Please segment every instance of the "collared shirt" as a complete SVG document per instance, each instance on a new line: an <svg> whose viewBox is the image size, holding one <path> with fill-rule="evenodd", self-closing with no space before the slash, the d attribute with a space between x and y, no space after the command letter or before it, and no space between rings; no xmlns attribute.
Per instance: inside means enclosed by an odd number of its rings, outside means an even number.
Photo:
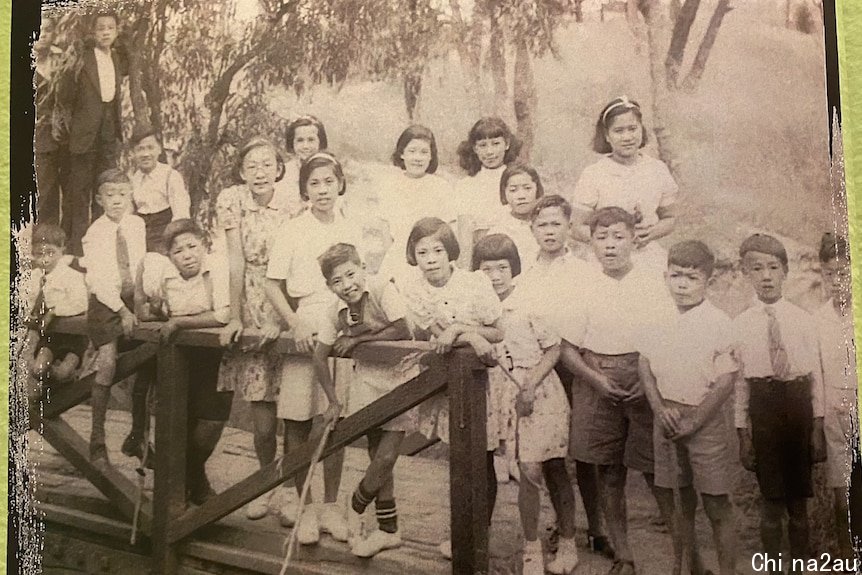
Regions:
<svg viewBox="0 0 862 575"><path fill-rule="evenodd" d="M377 333L396 321L406 318L407 310L405 301L393 283L374 276L368 278L364 297L365 301L358 317L351 317L347 303L340 299L334 303L327 314L327 321L322 323L317 336L319 341L325 345L332 345L340 334L356 336L368 333Z"/></svg>
<svg viewBox="0 0 862 575"><path fill-rule="evenodd" d="M817 310L814 316L817 324L820 346L824 387L833 389L852 390L857 389L853 324L849 308L847 315L841 316L830 299Z"/></svg>
<svg viewBox="0 0 862 575"><path fill-rule="evenodd" d="M639 338L638 351L649 361L651 370L656 379L658 390L664 399L695 406L702 402L717 379L723 375L736 372L738 367L733 355L734 342L731 318L708 301L704 301L700 305L674 316L668 316L656 324L645 329Z"/></svg>
<svg viewBox="0 0 862 575"><path fill-rule="evenodd" d="M650 269L636 265L619 280L602 273L592 276L589 282L581 282L579 289L580 297L574 294L565 300L566 304L558 307L554 316L560 336L575 346L585 348L600 354L616 355L636 352L640 333L649 326L654 324L664 317L677 313L676 308L660 276Z"/></svg>
<svg viewBox="0 0 862 575"><path fill-rule="evenodd" d="M822 417L824 413L823 390L818 338L814 318L807 312L784 299L772 304L779 327L782 343L787 354L789 365L788 381L804 376L811 377L811 394L814 417ZM765 303L757 301L733 320L736 356L742 365L742 374L745 379L774 377L769 350L768 318ZM747 427L749 391L747 383L740 380L736 390L736 411L735 418L737 427Z"/></svg>
<svg viewBox="0 0 862 575"><path fill-rule="evenodd" d="M94 48L95 57L100 86L100 90L102 102L111 102L115 99L116 83L116 72L113 61L111 51L106 53L98 48Z"/></svg>
<svg viewBox="0 0 862 575"><path fill-rule="evenodd" d="M149 298L160 298L167 304L169 317L192 316L210 311L214 312L215 319L224 324L228 323L230 315L229 277L228 267L224 259L214 254L208 254L202 262L200 273L186 280L169 258L158 253L147 253L143 260L142 284L145 295Z"/></svg>
<svg viewBox="0 0 862 575"><path fill-rule="evenodd" d="M408 316L412 324L425 331L435 324L445 328L457 323L472 326L491 326L502 316L502 305L487 276L481 271L469 272L453 266L453 272L446 285L439 287L431 285L423 276L417 276L406 282L403 291L408 307Z"/></svg>
<svg viewBox="0 0 862 575"><path fill-rule="evenodd" d="M125 214L118 224L104 215L91 224L82 240L82 244L84 255L82 265L87 269L86 280L90 293L114 312L118 312L125 305L121 299L122 281L118 264L116 246L118 228L122 231L128 250L130 269L133 279L140 262L146 253L146 233L144 220L133 214Z"/></svg>
<svg viewBox="0 0 862 575"><path fill-rule="evenodd" d="M133 187L133 200L138 214L155 214L170 208L173 220L190 217L190 199L181 174L165 163L157 162L153 170L149 174L137 169L129 176Z"/></svg>
<svg viewBox="0 0 862 575"><path fill-rule="evenodd" d="M323 223L309 210L285 224L275 237L266 275L270 279L285 280L289 296L299 298L315 293L329 291L317 260L328 248L337 243L347 243L355 246L363 256L362 229L338 211L334 211L334 221L330 223Z"/></svg>
<svg viewBox="0 0 862 575"><path fill-rule="evenodd" d="M58 317L70 317L83 314L87 311L89 295L83 274L73 269L65 261L59 261L51 272L45 275L42 269L34 269L31 274L31 281L34 288L30 293L37 295L43 274L45 282L42 289L46 308Z"/></svg>
<svg viewBox="0 0 862 575"><path fill-rule="evenodd" d="M641 154L634 165L625 165L607 156L584 169L573 194L573 204L581 206L590 211L610 206L620 207L631 213L640 210L645 224L654 224L658 221L657 208L673 205L677 202L678 187L666 165L660 160Z"/></svg>

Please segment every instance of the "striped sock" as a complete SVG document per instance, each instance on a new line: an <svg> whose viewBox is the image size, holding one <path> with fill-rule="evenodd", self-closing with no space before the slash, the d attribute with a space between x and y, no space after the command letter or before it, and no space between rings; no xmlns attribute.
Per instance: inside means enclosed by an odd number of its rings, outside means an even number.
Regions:
<svg viewBox="0 0 862 575"><path fill-rule="evenodd" d="M397 518L397 510L395 500L387 501L378 501L376 503L376 514L380 530L389 533L395 533L398 531Z"/></svg>
<svg viewBox="0 0 862 575"><path fill-rule="evenodd" d="M374 499L374 494L368 494L363 487L362 482L360 482L352 496L351 505L354 511L359 514L364 513L367 507Z"/></svg>

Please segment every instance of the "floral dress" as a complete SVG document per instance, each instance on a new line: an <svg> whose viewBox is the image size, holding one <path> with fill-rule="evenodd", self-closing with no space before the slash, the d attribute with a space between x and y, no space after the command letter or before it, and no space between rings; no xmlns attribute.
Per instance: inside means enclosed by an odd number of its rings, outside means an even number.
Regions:
<svg viewBox="0 0 862 575"><path fill-rule="evenodd" d="M241 320L244 328L259 328L274 321L278 316L265 294L266 269L273 241L277 231L290 219L290 209L283 196L276 194L267 206L259 206L246 186L242 185L226 189L218 196L216 211L219 227L223 230L239 229L245 263L244 287L241 300ZM224 356L220 370L218 386L220 391L238 391L246 401L260 401L275 402L278 396L277 371L280 365L280 355L271 351L253 352L229 351Z"/></svg>
<svg viewBox="0 0 862 575"><path fill-rule="evenodd" d="M496 448L502 440L507 442L507 455L521 462L541 462L556 458L565 458L568 452L570 411L566 393L555 371L551 371L536 388L532 415L518 418L515 407L521 384L529 371L541 361L544 350L560 343L560 338L549 330L544 321L528 311L525 298L520 297L517 289L502 302L503 310L500 325L505 334L504 340L494 347L500 365L489 369L487 409L488 451Z"/></svg>

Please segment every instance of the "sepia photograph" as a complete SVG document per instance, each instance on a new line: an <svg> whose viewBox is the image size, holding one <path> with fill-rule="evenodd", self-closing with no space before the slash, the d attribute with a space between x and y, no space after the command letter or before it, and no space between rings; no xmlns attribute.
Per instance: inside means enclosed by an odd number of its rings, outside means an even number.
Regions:
<svg viewBox="0 0 862 575"><path fill-rule="evenodd" d="M848 490L858 451L858 414L847 211L840 132L827 104L828 0L82 0L76 3L43 3L31 45L33 130L12 145L32 152L35 185L23 221L12 229L18 266L13 297L10 452L18 561L23 573L222 574L732 575L861 572L850 530Z"/></svg>

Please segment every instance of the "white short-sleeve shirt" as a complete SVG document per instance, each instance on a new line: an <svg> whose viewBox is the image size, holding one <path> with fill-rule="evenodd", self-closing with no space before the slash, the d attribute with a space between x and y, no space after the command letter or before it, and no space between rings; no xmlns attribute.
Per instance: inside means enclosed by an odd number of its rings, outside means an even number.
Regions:
<svg viewBox="0 0 862 575"><path fill-rule="evenodd" d="M816 312L814 316L816 321L820 345L824 387L843 390L853 390L857 388L854 337L852 318L849 314L845 316L841 316L833 304L831 299L822 305Z"/></svg>
<svg viewBox="0 0 862 575"><path fill-rule="evenodd" d="M31 274L31 292L36 297L44 274L44 283L42 291L46 308L58 317L70 317L83 314L87 311L89 295L83 274L73 269L64 261L59 261L51 272L46 274L40 269L34 269Z"/></svg>
<svg viewBox="0 0 862 575"><path fill-rule="evenodd" d="M500 189L501 177L507 166L503 165L494 169L481 168L474 176L464 178L458 181L456 188L456 203L458 215L469 215L475 219L477 229L488 229L501 206Z"/></svg>
<svg viewBox="0 0 862 575"><path fill-rule="evenodd" d="M191 316L213 311L217 321L228 324L230 313L229 278L228 266L224 259L215 254L208 254L202 263L200 273L186 280L169 258L157 253L148 253L143 260L142 283L144 293L149 298L160 298L166 303L169 317Z"/></svg>
<svg viewBox="0 0 862 575"><path fill-rule="evenodd" d="M317 335L319 341L325 345L333 345L340 333L355 336L367 333L377 333L396 321L407 318L407 310L405 301L393 283L377 277L368 277L365 293L365 300L360 315L355 318L351 317L347 303L340 299L332 305L328 312L326 321L322 323Z"/></svg>

